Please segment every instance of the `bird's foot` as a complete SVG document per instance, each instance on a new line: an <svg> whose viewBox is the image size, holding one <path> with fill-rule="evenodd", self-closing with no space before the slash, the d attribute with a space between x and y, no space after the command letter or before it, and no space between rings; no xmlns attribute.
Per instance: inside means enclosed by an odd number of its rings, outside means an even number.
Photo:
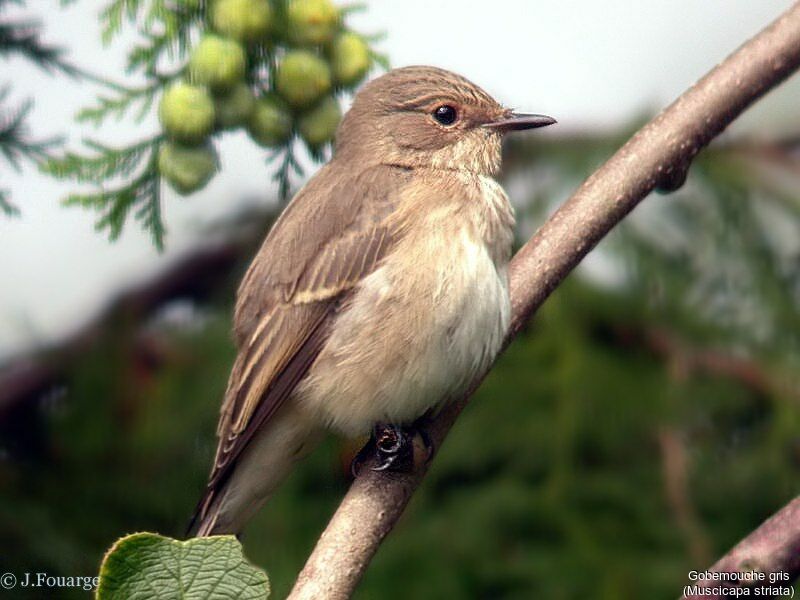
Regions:
<svg viewBox="0 0 800 600"><path fill-rule="evenodd" d="M374 457L374 465L370 468L374 471L410 472L418 462L428 463L434 452L434 448L429 436L424 428L415 423L411 426L402 426L390 424L377 424L367 444L357 453L352 462L350 468L353 478L357 477L363 464L368 462ZM415 443L418 438L421 444Z"/></svg>
<svg viewBox="0 0 800 600"><path fill-rule="evenodd" d="M371 469L375 471L394 471L407 472L412 470L414 465L414 431L409 428L390 424L377 424L373 434L375 449L376 464Z"/></svg>

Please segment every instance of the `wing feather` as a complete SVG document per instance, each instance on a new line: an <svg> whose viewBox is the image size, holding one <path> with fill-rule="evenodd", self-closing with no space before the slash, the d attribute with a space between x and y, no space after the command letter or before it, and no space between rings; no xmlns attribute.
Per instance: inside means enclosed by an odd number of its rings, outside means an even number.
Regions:
<svg viewBox="0 0 800 600"><path fill-rule="evenodd" d="M323 346L339 305L359 282L376 268L399 234L390 219L398 201L398 192L407 180L407 173L395 168L383 166L364 171L355 181L338 179L335 170L328 165L297 195L274 226L247 272L239 289L234 320L239 349L228 384L217 430L219 443L208 485L193 520L204 519L214 495L224 484L239 457L253 437L282 405L308 370ZM353 189L358 189L366 196L355 202L351 197Z"/></svg>

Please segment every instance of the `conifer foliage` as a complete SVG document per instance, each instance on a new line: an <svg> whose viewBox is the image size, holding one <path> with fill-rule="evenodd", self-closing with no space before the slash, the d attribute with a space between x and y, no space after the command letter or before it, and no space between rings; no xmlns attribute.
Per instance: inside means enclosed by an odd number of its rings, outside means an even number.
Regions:
<svg viewBox="0 0 800 600"><path fill-rule="evenodd" d="M130 145L120 147L92 140L86 142L88 152L71 152L47 161L42 169L57 177L93 185L98 189L70 195L65 202L98 211L97 229L107 230L112 240L119 236L130 213L150 233L157 248L163 248L165 228L162 217L162 179L180 194L187 195L202 189L214 176L220 167L215 142L224 131L243 129L256 144L266 149L283 200L289 195L292 175L302 175L295 153L301 144L315 161L324 159L341 116L338 97L353 90L376 64L386 67L386 60L369 46L376 37L368 38L346 28L346 17L355 7L339 8L329 0L112 0L101 14L103 42L111 43L127 25L137 28L141 39L127 54L127 74L143 82L133 86L115 84L77 116L78 120L100 127L111 118L141 120L156 110L161 130Z"/></svg>
<svg viewBox="0 0 800 600"><path fill-rule="evenodd" d="M23 0L0 0L0 58L19 56L50 73L60 73L75 77L83 75L82 71L65 60L61 50L42 41L39 23L26 19L11 18L7 16L7 10L12 3L19 7L25 6ZM24 161L39 164L49 159L52 148L57 143L56 139L39 140L29 132L27 118L33 105L32 99L20 105L14 105L9 101L10 82L0 80L0 158L19 172ZM16 215L20 210L11 202L10 193L7 189L0 188L0 211L8 215Z"/></svg>

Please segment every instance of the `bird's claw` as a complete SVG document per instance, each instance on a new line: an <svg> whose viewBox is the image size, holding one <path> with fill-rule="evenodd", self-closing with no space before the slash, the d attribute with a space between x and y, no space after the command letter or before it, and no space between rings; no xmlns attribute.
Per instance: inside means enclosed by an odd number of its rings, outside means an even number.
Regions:
<svg viewBox="0 0 800 600"><path fill-rule="evenodd" d="M380 471L391 471L408 470L406 469L401 469L398 467L392 467L398 460L398 455L391 455L389 456L380 458L378 463L370 469L373 471L379 472Z"/></svg>

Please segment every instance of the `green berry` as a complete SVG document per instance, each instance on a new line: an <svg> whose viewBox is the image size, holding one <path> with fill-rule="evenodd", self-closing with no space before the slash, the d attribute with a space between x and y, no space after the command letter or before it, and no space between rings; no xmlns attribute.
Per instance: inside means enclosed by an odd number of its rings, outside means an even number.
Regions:
<svg viewBox="0 0 800 600"><path fill-rule="evenodd" d="M197 144L201 142L211 133L214 123L215 116L214 105L210 95L204 87L192 85L180 82L172 85L165 92L160 102L159 109L159 119L167 135L177 141L189 144Z"/></svg>
<svg viewBox="0 0 800 600"><path fill-rule="evenodd" d="M339 11L330 0L290 0L287 9L288 30L291 41L298 44L324 44L333 38L339 23L340 17Z"/></svg>
<svg viewBox="0 0 800 600"><path fill-rule="evenodd" d="M331 88L331 73L328 64L314 53L303 50L289 51L277 68L276 87L279 92L293 107L302 108L309 106L326 94Z"/></svg>
<svg viewBox="0 0 800 600"><path fill-rule="evenodd" d="M244 43L249 43L261 41L268 37L272 21L272 11L268 0L216 0L213 4L211 10L211 18L212 26L217 32Z"/></svg>
<svg viewBox="0 0 800 600"><path fill-rule="evenodd" d="M243 125L247 123L253 111L255 104L255 97L247 84L243 83L237 83L229 93L224 96L215 98L215 110L217 126L223 129L234 128Z"/></svg>
<svg viewBox="0 0 800 600"><path fill-rule="evenodd" d="M213 147L209 144L198 147L186 147L170 142L165 142L160 147L158 157L158 167L161 174L175 190L181 194L188 194L203 188L210 180L218 169L218 157Z"/></svg>
<svg viewBox="0 0 800 600"><path fill-rule="evenodd" d="M257 100L248 123L248 130L252 138L260 145L268 147L279 146L287 141L291 135L292 121L291 114L283 102L275 96L269 96Z"/></svg>
<svg viewBox="0 0 800 600"><path fill-rule="evenodd" d="M238 42L215 35L209 34L203 37L192 53L189 63L189 78L194 83L207 86L218 92L229 91L235 84L243 79L246 67L246 55L244 49Z"/></svg>
<svg viewBox="0 0 800 600"><path fill-rule="evenodd" d="M311 110L300 117L297 125L298 131L310 148L317 148L333 140L342 115L339 103L334 97L328 97Z"/></svg>
<svg viewBox="0 0 800 600"><path fill-rule="evenodd" d="M356 84L366 75L371 63L368 44L359 36L350 32L345 32L336 37L331 48L331 61L334 80L341 85L348 86Z"/></svg>

